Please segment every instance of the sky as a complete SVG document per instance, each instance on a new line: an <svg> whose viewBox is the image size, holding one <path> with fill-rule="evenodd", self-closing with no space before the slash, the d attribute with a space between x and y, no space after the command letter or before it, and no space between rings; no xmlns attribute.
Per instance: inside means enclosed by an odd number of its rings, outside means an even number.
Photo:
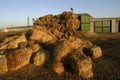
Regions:
<svg viewBox="0 0 120 80"><path fill-rule="evenodd" d="M3 28L13 26L22 26L27 25L27 17L29 16L31 26L32 24L32 18L37 18L48 14L52 14L55 15L60 14L65 11L70 11L70 8L73 8L75 14L76 12L77 14L84 13L88 13L92 16L96 18L105 17L120 17L120 0L0 0L0 28Z"/></svg>

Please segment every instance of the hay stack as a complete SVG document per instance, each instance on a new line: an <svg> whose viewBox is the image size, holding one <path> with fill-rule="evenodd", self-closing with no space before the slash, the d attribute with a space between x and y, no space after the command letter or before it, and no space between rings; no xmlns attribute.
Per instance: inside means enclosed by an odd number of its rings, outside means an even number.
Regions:
<svg viewBox="0 0 120 80"><path fill-rule="evenodd" d="M0 66L0 71L3 73L7 71L7 68L8 68L9 71L13 70L17 70L22 67L29 63L30 61L37 66L45 66L43 67L49 66L53 69L52 70L58 74L62 74L66 69L70 67L72 71L73 72L78 75L83 77L84 78L88 78L93 77L92 67L92 63L91 58L86 56L87 55L92 57L96 59L97 58L101 56L102 54L101 48L97 46L94 46L90 41L86 40L85 39L84 35L79 31L80 29L80 15L75 14L72 12L63 12L63 13L58 15L52 16L54 15L48 15L38 18L34 23L34 25L30 31L27 31L25 35L24 34L20 36L15 36L4 39L0 45L0 54L5 55L7 55L7 62L4 60L6 59L0 59L0 64L4 65L7 63L8 67L4 69L3 71L3 67ZM2 61L2 60L3 60L3 64Z"/></svg>
<svg viewBox="0 0 120 80"><path fill-rule="evenodd" d="M64 71L64 67L62 62L60 61L55 61L53 65L52 66L52 70L58 74L61 75Z"/></svg>
<svg viewBox="0 0 120 80"><path fill-rule="evenodd" d="M7 72L8 71L7 66L7 60L5 56L6 55L0 55L0 74L3 74Z"/></svg>
<svg viewBox="0 0 120 80"><path fill-rule="evenodd" d="M87 47L86 46L83 50L83 53L86 55L91 57L95 59L101 57L102 56L102 52L101 48L95 45Z"/></svg>
<svg viewBox="0 0 120 80"><path fill-rule="evenodd" d="M33 51L31 50L33 49L27 48L23 48L25 49L21 49L15 50L8 54L7 59L8 70L10 71L13 70L17 70L22 67L29 63L29 61Z"/></svg>

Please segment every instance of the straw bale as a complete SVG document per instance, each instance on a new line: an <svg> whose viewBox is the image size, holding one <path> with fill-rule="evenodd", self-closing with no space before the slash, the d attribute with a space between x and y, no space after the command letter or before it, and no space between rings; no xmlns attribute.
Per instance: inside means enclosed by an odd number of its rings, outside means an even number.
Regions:
<svg viewBox="0 0 120 80"><path fill-rule="evenodd" d="M80 21L78 20L78 16L72 12L64 12L61 14L61 18L63 21L62 23L66 25L65 26L68 30L69 28L72 29L78 29L78 28L80 25ZM65 20L66 21L64 21L64 20Z"/></svg>
<svg viewBox="0 0 120 80"><path fill-rule="evenodd" d="M22 42L26 42L27 41L25 35L24 34L20 36L15 36L6 38L3 42L3 43L0 44L0 50L7 49L11 49L18 48L18 44Z"/></svg>
<svg viewBox="0 0 120 80"><path fill-rule="evenodd" d="M69 30L69 28L74 29L78 29L80 25L80 21L76 18L77 19L67 19L66 22L66 26Z"/></svg>
<svg viewBox="0 0 120 80"><path fill-rule="evenodd" d="M61 61L61 60L64 56L68 55L69 52L75 49L77 49L82 46L83 42L81 39L73 37L72 37L68 40L64 40L59 43L55 49L55 55L54 53L55 57L55 61Z"/></svg>
<svg viewBox="0 0 120 80"><path fill-rule="evenodd" d="M18 44L21 42L26 42L27 41L25 35L24 34L20 36L19 36L15 39L10 42L7 47L9 49L14 48L18 48Z"/></svg>
<svg viewBox="0 0 120 80"><path fill-rule="evenodd" d="M63 63L59 61L55 61L53 65L52 66L52 70L56 73L60 75L64 72L64 68Z"/></svg>
<svg viewBox="0 0 120 80"><path fill-rule="evenodd" d="M5 56L6 55L0 55L0 74L3 74L7 72L8 71L7 66L7 60Z"/></svg>
<svg viewBox="0 0 120 80"><path fill-rule="evenodd" d="M79 51L74 51L73 53L67 56L64 60L66 61L67 59L67 62L70 66L73 72L78 75L83 77L84 78L88 78L93 77L92 64L91 58L88 57L83 54L78 52ZM63 62L64 62L64 61L63 60Z"/></svg>
<svg viewBox="0 0 120 80"><path fill-rule="evenodd" d="M40 51L38 52L37 52L33 59L34 60L33 64L35 64L37 66L43 66L45 62L45 57L46 59L45 55L46 56L44 52Z"/></svg>
<svg viewBox="0 0 120 80"><path fill-rule="evenodd" d="M70 36L69 41L71 43L69 43L72 49L79 49L77 48L82 47L83 43L83 40L79 38L71 37Z"/></svg>
<svg viewBox="0 0 120 80"><path fill-rule="evenodd" d="M10 71L13 70L17 70L22 67L29 63L29 61L33 51L31 51L33 50L29 48L25 48L23 49L19 49L15 50L8 54L7 59L8 70Z"/></svg>
<svg viewBox="0 0 120 80"><path fill-rule="evenodd" d="M58 30L56 29L58 28L53 27L49 29L53 35L54 34L59 40L62 36L64 34Z"/></svg>
<svg viewBox="0 0 120 80"><path fill-rule="evenodd" d="M45 31L32 30L32 35L30 37L31 40L33 40L37 41L41 43L43 43L54 40L54 39L53 35Z"/></svg>
<svg viewBox="0 0 120 80"><path fill-rule="evenodd" d="M41 66L39 67L46 66L46 63L47 65L50 61L50 58L51 56L49 52L44 49L40 46L39 47L39 48L37 52L33 54L32 53L31 59L31 63L35 64L37 66ZM34 51L33 50L33 52L34 52Z"/></svg>
<svg viewBox="0 0 120 80"><path fill-rule="evenodd" d="M83 77L84 78L88 78L93 77L92 64L91 58L87 57L89 58L85 58L84 60L81 60L77 63L79 68L79 75Z"/></svg>
<svg viewBox="0 0 120 80"><path fill-rule="evenodd" d="M61 61L62 57L66 56L67 54L68 53L69 53L71 49L69 45L69 42L68 41L64 41L60 43L59 43L57 47L55 49L55 61Z"/></svg>
<svg viewBox="0 0 120 80"><path fill-rule="evenodd" d="M87 47L86 46L83 50L83 53L86 55L91 57L95 59L101 57L102 56L102 52L101 48L95 45Z"/></svg>

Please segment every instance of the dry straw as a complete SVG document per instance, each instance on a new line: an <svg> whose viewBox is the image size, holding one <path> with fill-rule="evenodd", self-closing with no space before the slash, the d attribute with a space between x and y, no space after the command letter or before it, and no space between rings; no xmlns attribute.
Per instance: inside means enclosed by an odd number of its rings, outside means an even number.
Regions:
<svg viewBox="0 0 120 80"><path fill-rule="evenodd" d="M90 78L90 77L93 77L93 71L92 71L92 61L91 61L91 58L86 56L78 51L78 50L74 50L72 53L66 57L66 59L63 60L67 60L68 62L67 62L70 66L73 72L76 74L83 77L83 78ZM69 60L69 61L68 60Z"/></svg>
<svg viewBox="0 0 120 80"><path fill-rule="evenodd" d="M37 52L33 59L34 60L33 64L35 64L37 66L41 66L42 67L43 66L45 62L45 57L46 59L45 54L45 53L41 51Z"/></svg>
<svg viewBox="0 0 120 80"><path fill-rule="evenodd" d="M59 61L55 61L53 65L51 66L53 66L52 70L58 74L60 75L61 74L64 72L64 68L63 63Z"/></svg>
<svg viewBox="0 0 120 80"><path fill-rule="evenodd" d="M7 60L5 56L3 55L1 55L0 60L0 74L3 74L7 72L8 71L7 66Z"/></svg>
<svg viewBox="0 0 120 80"><path fill-rule="evenodd" d="M101 57L102 56L102 52L101 48L95 45L87 47L86 46L83 50L83 53L86 54L86 55L91 57L95 59Z"/></svg>
<svg viewBox="0 0 120 80"><path fill-rule="evenodd" d="M31 50L33 49L27 48L23 48L25 49L21 49L15 50L8 54L7 59L8 70L10 71L13 70L17 70L22 67L29 63L29 61L33 51Z"/></svg>

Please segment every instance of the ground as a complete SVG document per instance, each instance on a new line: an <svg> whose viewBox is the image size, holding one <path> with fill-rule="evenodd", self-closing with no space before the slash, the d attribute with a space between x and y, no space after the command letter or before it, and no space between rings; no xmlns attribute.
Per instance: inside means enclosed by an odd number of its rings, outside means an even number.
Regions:
<svg viewBox="0 0 120 80"><path fill-rule="evenodd" d="M86 39L90 40L93 44L100 46L102 49L103 54L102 57L99 58L94 60L95 59L92 59L93 63L93 69L94 77L90 79L87 80L120 80L120 75L119 77L120 73L120 33L113 33L115 34L111 33L107 34L106 33L100 34L94 34L96 33L92 34L84 33L86 37ZM85 80L80 77L74 74L69 73L71 72L66 72L61 75L57 75L57 74L51 71L44 68L41 68L33 65L33 64L29 64L20 69L16 71L8 72L6 74L2 75L0 75L0 80Z"/></svg>

